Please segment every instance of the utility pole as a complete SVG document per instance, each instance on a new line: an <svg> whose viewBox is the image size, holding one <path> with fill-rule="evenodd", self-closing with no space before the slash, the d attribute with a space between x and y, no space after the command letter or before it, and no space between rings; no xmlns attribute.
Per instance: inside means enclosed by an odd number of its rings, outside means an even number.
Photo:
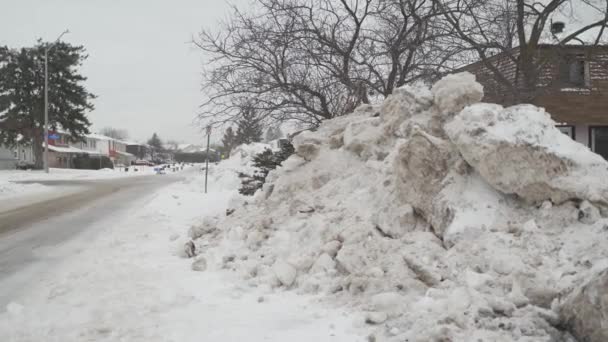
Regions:
<svg viewBox="0 0 608 342"><path fill-rule="evenodd" d="M205 177L205 193L207 193L207 181L208 177L209 159L210 141L211 129L211 125L208 125L206 130L207 136L207 143L206 158Z"/></svg>
<svg viewBox="0 0 608 342"><path fill-rule="evenodd" d="M45 83L44 88L44 140L45 146L43 162L44 166L45 173L49 173L49 165L48 144L49 136L48 138L49 130L48 105L48 54L51 49L57 44L63 35L64 35L70 32L66 29L56 40L55 42L50 45L47 44L45 51L44 74Z"/></svg>

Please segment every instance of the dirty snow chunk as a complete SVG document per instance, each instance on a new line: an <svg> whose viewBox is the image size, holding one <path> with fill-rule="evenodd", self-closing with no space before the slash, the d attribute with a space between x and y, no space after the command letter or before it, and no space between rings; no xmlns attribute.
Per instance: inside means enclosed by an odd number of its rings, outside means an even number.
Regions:
<svg viewBox="0 0 608 342"><path fill-rule="evenodd" d="M355 274L364 270L365 270L368 264L367 255L361 252L361 246L354 244L350 244L342 247L338 253L336 259L340 267L347 272L351 274Z"/></svg>
<svg viewBox="0 0 608 342"><path fill-rule="evenodd" d="M598 221L601 217L599 209L597 208L587 201L583 201L579 207L579 220L586 224L592 224Z"/></svg>
<svg viewBox="0 0 608 342"><path fill-rule="evenodd" d="M275 275L281 284L287 287L291 286L295 281L297 274L296 268L291 265L283 260L279 259L274 263L272 268Z"/></svg>
<svg viewBox="0 0 608 342"><path fill-rule="evenodd" d="M340 241L336 240L333 240L326 243L326 244L321 247L321 250L331 256L332 258L336 256L342 245Z"/></svg>
<svg viewBox="0 0 608 342"><path fill-rule="evenodd" d="M390 95L386 99L383 103L380 112L380 117L385 124L385 132L389 134L395 133L403 122L416 114L429 109L433 103L433 96L429 89L425 88L417 88L406 85L398 88Z"/></svg>
<svg viewBox="0 0 608 342"><path fill-rule="evenodd" d="M373 217L373 222L379 230L389 237L394 238L399 238L408 232L414 230L417 225L417 220L414 209L411 205L407 204L397 207L394 205L388 207L383 210L376 213Z"/></svg>
<svg viewBox="0 0 608 342"><path fill-rule="evenodd" d="M336 263L328 254L324 253L319 256L319 257L312 266L310 270L310 273L315 273L324 272L328 273L335 269Z"/></svg>
<svg viewBox="0 0 608 342"><path fill-rule="evenodd" d="M484 94L482 85L477 83L473 74L465 72L446 76L439 81L431 88L434 98L435 104L441 112L446 114L459 112L464 108L469 105L480 102Z"/></svg>
<svg viewBox="0 0 608 342"><path fill-rule="evenodd" d="M207 268L207 262L205 258L201 256L198 256L191 266L192 270L202 272L206 270Z"/></svg>
<svg viewBox="0 0 608 342"><path fill-rule="evenodd" d="M465 276L466 282L468 286L475 289L479 289L483 287L487 284L491 283L491 282L493 278L489 275L476 272L473 271L469 269L465 272Z"/></svg>
<svg viewBox="0 0 608 342"><path fill-rule="evenodd" d="M370 299L371 304L374 310L382 312L386 312L395 313L405 301L404 296L396 292L385 292L374 295Z"/></svg>
<svg viewBox="0 0 608 342"><path fill-rule="evenodd" d="M417 275L418 279L428 286L431 287L438 285L442 279L441 274L438 273L434 268L424 264L417 259L408 255L404 255L403 258L407 266Z"/></svg>
<svg viewBox="0 0 608 342"><path fill-rule="evenodd" d="M604 342L608 340L608 268L594 276L586 283L575 290L566 301L561 308L562 323L581 341L596 342Z"/></svg>
<svg viewBox="0 0 608 342"><path fill-rule="evenodd" d="M183 249L184 253L181 255L184 257L192 258L192 257L196 256L196 247L193 241L191 240L190 240L183 245Z"/></svg>
<svg viewBox="0 0 608 342"><path fill-rule="evenodd" d="M367 160L373 157L376 152L374 148L384 137L379 118L368 118L364 120L350 123L346 127L343 134L343 141L345 149L352 152L364 160Z"/></svg>
<svg viewBox="0 0 608 342"><path fill-rule="evenodd" d="M217 222L217 218L209 216L204 218L202 224L192 226L189 231L189 235L192 239L196 239L204 235L212 233L216 228Z"/></svg>
<svg viewBox="0 0 608 342"><path fill-rule="evenodd" d="M464 164L459 155L453 149L452 144L448 141L432 135L417 127L411 134L409 139L396 147L393 163L393 169L397 177L397 191L402 202L411 203L417 210L433 227L438 234L442 235L453 220L455 212L454 207L458 207L458 202L444 201L438 201L443 190L451 183L450 179L453 175L453 171L461 172Z"/></svg>
<svg viewBox="0 0 608 342"><path fill-rule="evenodd" d="M519 105L507 108L492 104L476 104L464 109L450 122L445 126L446 133L468 163L475 168L486 181L498 190L508 194L516 194L529 201L536 202L551 200L558 204L570 199L586 199L593 203L608 205L608 185L605 181L608 177L608 163L601 157L562 133L555 127L555 123L543 109L530 105Z"/></svg>
<svg viewBox="0 0 608 342"><path fill-rule="evenodd" d="M523 224L522 229L524 232L533 233L537 231L539 229L535 221L536 220L529 220Z"/></svg>
<svg viewBox="0 0 608 342"><path fill-rule="evenodd" d="M384 322L388 319L388 317L387 313L383 312L368 312L366 315L366 320L365 318L366 323L373 324L380 324Z"/></svg>

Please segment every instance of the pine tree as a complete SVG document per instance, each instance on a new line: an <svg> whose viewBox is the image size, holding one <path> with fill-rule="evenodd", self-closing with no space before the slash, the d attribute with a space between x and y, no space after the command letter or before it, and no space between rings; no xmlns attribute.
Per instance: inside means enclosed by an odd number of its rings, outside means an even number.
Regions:
<svg viewBox="0 0 608 342"><path fill-rule="evenodd" d="M160 151L163 149L163 145L162 141L157 134L158 133L153 133L153 135L147 142L147 144L153 147L156 151Z"/></svg>
<svg viewBox="0 0 608 342"><path fill-rule="evenodd" d="M224 147L224 151L227 153L226 157L228 157L235 146L236 141L236 137L232 128L233 127L228 127L226 130L222 139L222 143Z"/></svg>
<svg viewBox="0 0 608 342"><path fill-rule="evenodd" d="M249 144L253 142L260 142L262 138L263 133L263 129L260 121L256 114L255 109L249 105L244 105L241 112L240 118L237 123L237 130L235 138L235 146L243 144Z"/></svg>
<svg viewBox="0 0 608 342"><path fill-rule="evenodd" d="M152 159L154 160L158 159L156 157L158 153L163 151L164 150L162 141L158 135L156 134L158 133L153 133L153 136L146 143L152 147Z"/></svg>
<svg viewBox="0 0 608 342"><path fill-rule="evenodd" d="M41 169L44 137L44 54L47 44L39 40L36 46L18 49L0 47L0 144L15 145L20 135L25 139L21 143L31 143L33 147L36 167ZM80 67L87 56L82 46L74 46L60 41L48 52L48 75L49 125L52 130L60 128L68 132L73 140L78 140L89 133L90 122L86 116L86 112L93 110L94 106L90 101L96 97L82 86L86 78L80 74Z"/></svg>
<svg viewBox="0 0 608 342"><path fill-rule="evenodd" d="M262 187L270 171L275 169L283 163L290 155L294 153L294 146L287 140L282 146L280 151L274 152L268 149L261 153L256 155L253 160L253 165L256 169L252 175L241 173L239 175L242 185L238 192L244 195L253 195L256 191Z"/></svg>

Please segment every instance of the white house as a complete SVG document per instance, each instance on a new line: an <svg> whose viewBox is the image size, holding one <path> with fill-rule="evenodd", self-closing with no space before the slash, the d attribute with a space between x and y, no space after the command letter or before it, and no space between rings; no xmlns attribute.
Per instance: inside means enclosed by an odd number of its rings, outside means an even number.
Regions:
<svg viewBox="0 0 608 342"><path fill-rule="evenodd" d="M127 153L127 148L128 142L123 141L116 139L114 139L109 142L110 144L110 150L113 155L113 160L115 164L119 164L127 166L129 165L137 159L136 156L128 152Z"/></svg>

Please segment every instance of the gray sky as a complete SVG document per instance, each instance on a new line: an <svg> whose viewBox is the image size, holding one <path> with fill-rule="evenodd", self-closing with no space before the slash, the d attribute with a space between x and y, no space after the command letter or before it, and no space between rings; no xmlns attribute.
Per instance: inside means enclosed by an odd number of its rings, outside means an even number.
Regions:
<svg viewBox="0 0 608 342"><path fill-rule="evenodd" d="M224 0L0 0L0 44L11 47L32 46L39 37L52 41L66 28L71 31L63 39L73 44L85 46L90 56L81 70L88 79L85 86L98 97L94 102L96 109L89 114L93 132L105 126L127 129L133 140L145 140L156 131L164 140L173 139L182 142L201 143L203 138L198 129L192 125L198 106L203 99L200 89L202 54L188 43L203 27L214 27L219 20L227 17L229 7ZM247 0L231 0L230 3L243 4Z"/></svg>

